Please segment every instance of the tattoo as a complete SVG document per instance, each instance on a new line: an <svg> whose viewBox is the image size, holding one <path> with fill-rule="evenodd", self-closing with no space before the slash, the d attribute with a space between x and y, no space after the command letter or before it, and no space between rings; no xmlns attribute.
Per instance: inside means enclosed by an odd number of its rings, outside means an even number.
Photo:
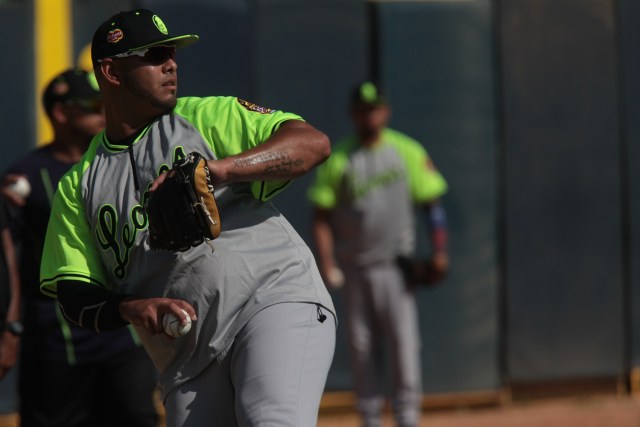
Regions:
<svg viewBox="0 0 640 427"><path fill-rule="evenodd" d="M291 159L288 153L284 152L272 152L260 154L243 159L235 159L234 164L236 168L243 168L267 163L271 163L265 166L264 173L271 175L285 172L289 172L295 168L300 166L304 163L302 159Z"/></svg>
<svg viewBox="0 0 640 427"><path fill-rule="evenodd" d="M288 153L284 152L272 152L270 153L264 153L253 156L243 159L235 159L234 163L237 168L247 167L260 164L288 159L289 157Z"/></svg>
<svg viewBox="0 0 640 427"><path fill-rule="evenodd" d="M285 172L289 172L295 168L301 166L303 162L300 158L296 160L287 160L275 165L270 165L266 167L264 172L269 175L271 175Z"/></svg>

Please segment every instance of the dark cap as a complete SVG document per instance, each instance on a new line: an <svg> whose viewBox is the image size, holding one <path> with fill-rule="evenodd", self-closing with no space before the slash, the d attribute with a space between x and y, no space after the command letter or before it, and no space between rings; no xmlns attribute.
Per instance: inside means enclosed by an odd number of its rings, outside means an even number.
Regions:
<svg viewBox="0 0 640 427"><path fill-rule="evenodd" d="M159 45L183 47L194 43L200 38L196 35L190 35L172 36L160 17L148 9L137 9L139 10L123 11L111 17L99 26L94 35L92 40L91 55L94 68L101 59L127 53L133 51Z"/></svg>
<svg viewBox="0 0 640 427"><path fill-rule="evenodd" d="M64 103L70 101L90 101L100 99L101 95L93 72L88 72L79 68L73 68L65 71L53 78L44 91L42 99L45 111L49 112L54 103L59 102Z"/></svg>
<svg viewBox="0 0 640 427"><path fill-rule="evenodd" d="M374 106L377 105L383 105L387 103L387 96L384 90L376 82L370 81L364 81L355 86L352 92L352 96L351 100L353 104L365 104Z"/></svg>

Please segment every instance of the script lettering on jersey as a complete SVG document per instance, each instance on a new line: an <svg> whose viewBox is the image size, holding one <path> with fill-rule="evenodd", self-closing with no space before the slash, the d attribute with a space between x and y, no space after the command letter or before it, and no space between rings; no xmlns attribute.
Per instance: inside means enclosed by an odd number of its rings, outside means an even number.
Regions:
<svg viewBox="0 0 640 427"><path fill-rule="evenodd" d="M147 225L147 219L142 208L139 205L134 207L131 214L131 223L125 223L122 228L121 237L121 245L118 240L117 235L118 222L116 210L112 205L103 205L98 212L98 226L96 230L96 234L100 245L103 250L109 250L113 252L116 263L113 273L117 278L121 279L126 276L126 267L129 261L130 250L134 246L138 230L144 229Z"/></svg>
<svg viewBox="0 0 640 427"><path fill-rule="evenodd" d="M107 204L101 206L98 211L98 221L96 229L96 233L97 239L102 249L113 253L116 265L113 270L113 274L120 279L124 279L127 274L127 266L129 263L131 250L134 246L136 241L138 231L146 229L148 225L148 218L144 209L144 205L149 196L149 188L151 184L150 182L142 196L141 203L133 206L129 216L129 221L124 223L121 232L118 236L119 222L118 215L114 206ZM173 158L173 162L183 161L186 156L184 147L179 146L174 149ZM169 170L169 165L164 164L159 167L156 177Z"/></svg>
<svg viewBox="0 0 640 427"><path fill-rule="evenodd" d="M386 186L396 181L402 177L403 173L401 169L389 169L369 179L359 182L355 179L351 179L351 187L353 192L353 196L355 200L365 197L368 194L374 189Z"/></svg>

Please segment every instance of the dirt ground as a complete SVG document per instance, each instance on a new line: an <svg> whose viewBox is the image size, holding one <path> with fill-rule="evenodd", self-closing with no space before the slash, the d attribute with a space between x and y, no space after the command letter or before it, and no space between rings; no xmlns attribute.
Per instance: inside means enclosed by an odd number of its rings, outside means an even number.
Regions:
<svg viewBox="0 0 640 427"><path fill-rule="evenodd" d="M595 396L591 397L569 398L522 403L490 408L440 411L428 411L423 414L420 426L425 427L640 427L640 398L627 396ZM350 412L337 414L321 413L317 427L359 427L359 421L356 414ZM0 417L0 427L18 427L16 416L5 415ZM383 427L394 427L391 417L386 414Z"/></svg>
<svg viewBox="0 0 640 427"><path fill-rule="evenodd" d="M593 397L569 398L515 404L491 408L441 411L424 413L419 426L426 427L640 427L640 399L636 397L595 396ZM359 422L356 414L321 414L317 427L359 427ZM394 427L391 417L387 414L382 427Z"/></svg>

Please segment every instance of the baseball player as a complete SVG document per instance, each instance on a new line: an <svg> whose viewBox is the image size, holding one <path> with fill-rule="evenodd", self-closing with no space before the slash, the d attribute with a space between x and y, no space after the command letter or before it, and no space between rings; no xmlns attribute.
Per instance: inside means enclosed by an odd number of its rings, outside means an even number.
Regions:
<svg viewBox="0 0 640 427"><path fill-rule="evenodd" d="M19 273L16 257L16 251L9 227L8 212L8 203L3 197L0 201L0 239L1 243L0 254L0 324L1 328L0 337L0 380L17 364L19 349L19 339L23 328L20 319L20 311L21 301Z"/></svg>
<svg viewBox="0 0 640 427"><path fill-rule="evenodd" d="M178 83L176 50L198 41L198 35L172 36L161 18L148 9L119 12L97 28L92 41L92 61L105 103L106 131L97 135L80 163L61 180L54 202L55 213L49 223L41 272L42 292L57 298L66 316L79 325L101 331L133 324L158 370L168 426L255 426L259 425L315 426L321 397L334 351L336 322L332 303L308 246L269 200L285 188L290 180L307 172L330 156L329 138L294 114L277 111L234 97L176 97ZM150 249L145 200L162 185L169 167L194 151L206 156L221 220L221 232L212 245L202 244L182 252ZM171 313L187 322L183 309L193 322L187 335L171 338L163 333L162 316Z"/></svg>
<svg viewBox="0 0 640 427"><path fill-rule="evenodd" d="M13 228L16 241L22 249L20 253L20 270L24 331L22 335L19 377L20 415L22 427L39 426L125 425L153 427L157 424L158 416L153 400L157 380L154 368L133 330L126 328L99 334L66 322L55 301L39 292L39 271L47 225L51 211L52 198L58 181L82 156L94 135L104 129L105 123L100 93L92 73L79 69L69 69L55 76L43 91L42 103L54 131L53 141L30 152L10 165L4 178L2 191L5 195L15 192L8 183L12 177L19 176L28 179L30 191L13 211Z"/></svg>
<svg viewBox="0 0 640 427"><path fill-rule="evenodd" d="M406 281L397 259L411 259L415 257L415 231L414 206L423 206L431 233L432 252L429 281L437 282L448 270L446 225L444 211L438 200L446 191L447 184L419 143L405 135L386 127L390 116L390 108L380 87L372 82L362 82L353 91L351 111L356 133L337 144L330 159L319 168L315 181L308 191L309 198L315 206L313 229L321 271L328 284L337 287L344 283L345 308L358 407L366 427L380 426L383 399L381 374L375 359L377 345L382 342L389 357L393 396L393 407L397 424L404 427L418 426L421 389L420 338L414 287Z"/></svg>

